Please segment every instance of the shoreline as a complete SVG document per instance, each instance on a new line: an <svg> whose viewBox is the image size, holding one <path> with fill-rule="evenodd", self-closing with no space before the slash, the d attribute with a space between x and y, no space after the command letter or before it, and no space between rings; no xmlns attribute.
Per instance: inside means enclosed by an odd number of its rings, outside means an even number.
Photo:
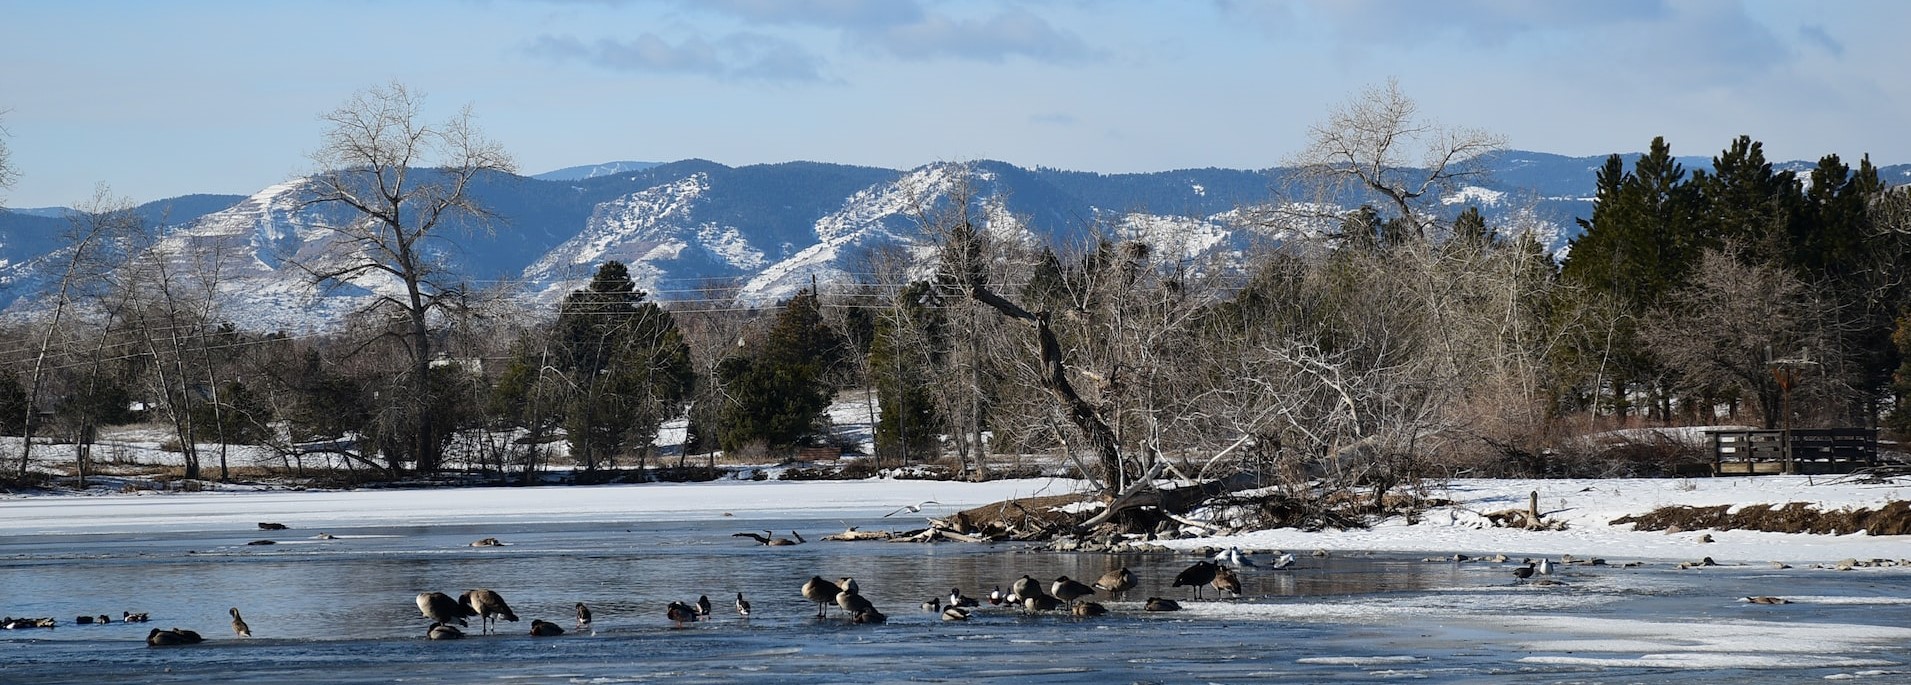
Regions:
<svg viewBox="0 0 1911 685"><path fill-rule="evenodd" d="M874 478L842 481L725 480L696 483L322 490L263 489L115 494L41 494L0 496L0 536L132 534L155 530L256 530L256 522L279 522L304 531L383 525L447 525L576 522L633 519L772 519L837 523L842 519L878 519L906 505L933 500L936 504L910 516L940 516L1002 500L1073 492L1078 482L1060 477L968 482ZM1313 551L1485 556L1495 554L1680 562L1710 558L1720 563L1834 564L1842 560L1890 560L1911 569L1911 536L1836 535L1701 529L1670 532L1640 531L1610 521L1663 507L1805 503L1826 511L1878 507L1911 496L1911 481L1867 482L1804 476L1758 476L1692 479L1467 479L1445 482L1427 493L1454 503L1427 510L1414 524L1395 517L1362 529L1314 531L1271 529L1221 536L1153 541L1181 552L1207 547L1290 552L1303 556ZM1522 506L1535 490L1545 518L1566 524L1564 530L1540 531L1493 527L1481 512ZM910 518L897 518L897 529L907 529Z"/></svg>

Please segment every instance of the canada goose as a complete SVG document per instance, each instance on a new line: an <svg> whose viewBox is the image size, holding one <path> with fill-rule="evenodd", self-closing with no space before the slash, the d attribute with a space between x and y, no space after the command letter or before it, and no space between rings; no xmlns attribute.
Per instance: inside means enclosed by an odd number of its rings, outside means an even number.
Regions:
<svg viewBox="0 0 1911 685"><path fill-rule="evenodd" d="M1013 582L1011 588L1010 601L1019 601L1033 594L1041 594L1040 583L1026 574Z"/></svg>
<svg viewBox="0 0 1911 685"><path fill-rule="evenodd" d="M772 533L766 530L761 534L746 532L734 533L732 537L749 537L767 546L787 546L799 544L807 541L794 531L790 531L796 539L773 537Z"/></svg>
<svg viewBox="0 0 1911 685"><path fill-rule="evenodd" d="M591 610L582 602L577 602L575 606L576 614L577 624L581 626L590 624L592 620Z"/></svg>
<svg viewBox="0 0 1911 685"><path fill-rule="evenodd" d="M1144 606L1144 610L1154 612L1178 611L1182 608L1175 600L1157 597L1149 597Z"/></svg>
<svg viewBox="0 0 1911 685"><path fill-rule="evenodd" d="M488 537L469 543L473 547L490 547L503 546L503 544L497 537Z"/></svg>
<svg viewBox="0 0 1911 685"><path fill-rule="evenodd" d="M487 631L493 630L497 617L513 622L520 620L498 593L489 589L474 589L460 595L460 603L468 607L471 614L481 617L481 628Z"/></svg>
<svg viewBox="0 0 1911 685"><path fill-rule="evenodd" d="M1136 578L1125 566L1105 573L1094 585L1095 588L1108 593L1111 597L1120 598L1124 595L1126 591L1136 586Z"/></svg>
<svg viewBox="0 0 1911 685"><path fill-rule="evenodd" d="M993 587L988 596L989 602L993 605L1000 605L1006 600L1006 595L998 585Z"/></svg>
<svg viewBox="0 0 1911 685"><path fill-rule="evenodd" d="M1102 605L1098 603L1090 601L1084 601L1074 604L1071 608L1071 612L1074 616L1083 617L1099 616L1107 613L1107 609Z"/></svg>
<svg viewBox="0 0 1911 685"><path fill-rule="evenodd" d="M744 598L742 593L738 592L736 596L735 607L741 617L746 617L750 615L750 603Z"/></svg>
<svg viewBox="0 0 1911 685"><path fill-rule="evenodd" d="M711 615L712 604L706 595L700 595L695 605L697 614L701 618L707 617Z"/></svg>
<svg viewBox="0 0 1911 685"><path fill-rule="evenodd" d="M1514 569L1513 572L1516 578L1523 581L1532 577L1536 571L1533 562L1528 560L1524 566Z"/></svg>
<svg viewBox="0 0 1911 685"><path fill-rule="evenodd" d="M1210 583L1219 591L1226 593L1233 597L1239 597L1242 593L1242 584L1239 577L1233 569L1225 566L1219 566L1215 579Z"/></svg>
<svg viewBox="0 0 1911 685"><path fill-rule="evenodd" d="M195 644L203 642L204 638L194 631L176 628L164 630L156 628L151 630L147 637L147 644L153 646L166 646Z"/></svg>
<svg viewBox="0 0 1911 685"><path fill-rule="evenodd" d="M1745 597L1744 601L1755 604L1777 605L1792 603L1788 600L1780 597L1772 596L1753 596L1751 597Z"/></svg>
<svg viewBox="0 0 1911 685"><path fill-rule="evenodd" d="M1060 576L1051 585L1050 592L1053 597L1065 603L1072 602L1081 597L1093 595L1095 591L1092 587L1073 580L1065 576Z"/></svg>
<svg viewBox="0 0 1911 685"><path fill-rule="evenodd" d="M969 612L964 608L956 606L950 606L941 611L941 620L946 621L964 621L970 618Z"/></svg>
<svg viewBox="0 0 1911 685"><path fill-rule="evenodd" d="M1060 607L1061 603L1054 597L1045 594L1041 594L1038 588L1035 594L1023 598L1025 613L1033 614L1037 612L1054 610Z"/></svg>
<svg viewBox="0 0 1911 685"><path fill-rule="evenodd" d="M886 615L872 607L866 610L857 612L852 616L852 623L859 624L882 624L886 622Z"/></svg>
<svg viewBox="0 0 1911 685"><path fill-rule="evenodd" d="M853 617L862 613L875 610L872 604L869 600L858 593L845 589L836 596L836 603L842 608L845 613Z"/></svg>
<svg viewBox="0 0 1911 685"><path fill-rule="evenodd" d="M441 592L418 593L415 602L424 617L440 624L456 623L461 626L468 626L465 616L476 615L469 607Z"/></svg>
<svg viewBox="0 0 1911 685"><path fill-rule="evenodd" d="M288 526L279 523L267 522L259 522L257 525L258 529L263 530L287 530Z"/></svg>
<svg viewBox="0 0 1911 685"><path fill-rule="evenodd" d="M697 618L695 608L680 601L672 601L667 608L666 615L674 624L678 628L683 628L685 622L694 622Z"/></svg>
<svg viewBox="0 0 1911 685"><path fill-rule="evenodd" d="M1172 584L1173 588L1186 585L1193 586L1195 599L1200 599L1200 592L1201 586L1211 584L1216 577L1219 567L1214 563L1203 560L1185 569L1177 575Z"/></svg>
<svg viewBox="0 0 1911 685"><path fill-rule="evenodd" d="M955 607L978 607L980 603L977 599L965 596L961 592L959 588L951 588L947 603L948 606Z"/></svg>
<svg viewBox="0 0 1911 685"><path fill-rule="evenodd" d="M853 577L841 577L837 583L840 591L849 593L860 594L860 590L859 586Z"/></svg>
<svg viewBox="0 0 1911 685"><path fill-rule="evenodd" d="M553 623L547 622L542 620L534 619L530 625L530 635L539 637L554 636L560 636L564 634L565 630Z"/></svg>
<svg viewBox="0 0 1911 685"><path fill-rule="evenodd" d="M826 618L828 604L834 602L841 589L835 584L823 579L819 576L814 576L802 586L801 593L805 598L817 604L817 618Z"/></svg>
<svg viewBox="0 0 1911 685"><path fill-rule="evenodd" d="M251 632L249 626L242 618L237 608L233 607L228 610L232 618L231 624L234 631L237 636L243 638L247 638L251 637Z"/></svg>
<svg viewBox="0 0 1911 685"><path fill-rule="evenodd" d="M433 640L438 640L459 639L464 637L464 633L456 627L442 623L434 622L428 629L427 638Z"/></svg>
<svg viewBox="0 0 1911 685"><path fill-rule="evenodd" d="M931 500L912 505L905 505L883 516L885 518L896 514L905 512L914 513L920 513L924 506L934 504L941 504L938 502Z"/></svg>

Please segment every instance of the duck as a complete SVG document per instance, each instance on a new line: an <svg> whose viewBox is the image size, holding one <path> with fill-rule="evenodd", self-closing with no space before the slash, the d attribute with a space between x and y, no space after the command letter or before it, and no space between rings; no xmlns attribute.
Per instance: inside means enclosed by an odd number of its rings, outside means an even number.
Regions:
<svg viewBox="0 0 1911 685"><path fill-rule="evenodd" d="M1218 572L1219 566L1211 562L1203 560L1185 569L1177 575L1172 584L1173 587L1188 586L1193 586L1195 599L1200 599L1200 590L1202 586L1212 584Z"/></svg>
<svg viewBox="0 0 1911 685"><path fill-rule="evenodd" d="M1107 609L1102 605L1098 603L1090 601L1083 601L1075 604L1071 607L1071 613L1077 617L1090 617L1103 615L1107 613Z"/></svg>
<svg viewBox="0 0 1911 685"><path fill-rule="evenodd" d="M470 608L470 614L481 617L481 627L490 630L498 617L513 622L520 620L497 592L482 588L468 591L460 595L460 603Z"/></svg>
<svg viewBox="0 0 1911 685"><path fill-rule="evenodd" d="M1242 593L1242 584L1239 577L1233 569L1225 566L1220 566L1212 583L1217 590L1226 593L1232 597L1239 597Z"/></svg>
<svg viewBox="0 0 1911 685"><path fill-rule="evenodd" d="M127 623L144 623L149 621L148 612L131 613L133 612L122 612L122 622Z"/></svg>
<svg viewBox="0 0 1911 685"><path fill-rule="evenodd" d="M988 600L992 606L998 606L1004 603L1007 596L999 586L994 586L988 596Z"/></svg>
<svg viewBox="0 0 1911 685"><path fill-rule="evenodd" d="M1535 567L1532 561L1528 561L1525 565L1514 569L1513 573L1517 579L1523 581L1532 577L1535 573Z"/></svg>
<svg viewBox="0 0 1911 685"><path fill-rule="evenodd" d="M1112 597L1119 598L1128 590L1136 586L1136 579L1126 566L1104 573L1092 586L1097 589L1107 593Z"/></svg>
<svg viewBox="0 0 1911 685"><path fill-rule="evenodd" d="M433 622L428 629L426 637L431 640L440 640L459 639L464 637L464 633L457 627L437 622Z"/></svg>
<svg viewBox="0 0 1911 685"><path fill-rule="evenodd" d="M1776 605L1787 604L1791 603L1790 600L1774 596L1752 596L1744 598L1744 601L1755 604Z"/></svg>
<svg viewBox="0 0 1911 685"><path fill-rule="evenodd" d="M248 624L244 621L236 607L228 609L232 619L231 624L236 636L243 638L250 638L252 635Z"/></svg>
<svg viewBox="0 0 1911 685"><path fill-rule="evenodd" d="M541 620L535 619L531 622L529 634L533 636L543 637L552 636L559 636L563 635L565 631L559 626L553 623L548 622Z"/></svg>
<svg viewBox="0 0 1911 685"><path fill-rule="evenodd" d="M592 621L592 611L582 602L575 603L575 614L578 626L589 625Z"/></svg>
<svg viewBox="0 0 1911 685"><path fill-rule="evenodd" d="M736 593L735 606L739 616L746 617L750 616L751 605L744 597L742 592Z"/></svg>
<svg viewBox="0 0 1911 685"><path fill-rule="evenodd" d="M872 607L864 611L856 612L853 616L851 622L857 624L881 624L886 623L887 616Z"/></svg>
<svg viewBox="0 0 1911 685"><path fill-rule="evenodd" d="M149 632L146 641L149 646L169 646L195 644L203 642L204 638L197 632L176 627L169 629L162 629L154 628Z"/></svg>
<svg viewBox="0 0 1911 685"><path fill-rule="evenodd" d="M962 607L956 606L950 606L942 610L940 617L942 621L964 621L969 620L970 614L968 610Z"/></svg>
<svg viewBox="0 0 1911 685"><path fill-rule="evenodd" d="M980 602L977 599L965 596L961 592L959 588L951 588L947 604L952 607L979 607Z"/></svg>
<svg viewBox="0 0 1911 685"><path fill-rule="evenodd" d="M666 615L674 624L678 628L683 628L686 622L694 622L697 618L695 607L680 601L673 601L667 607Z"/></svg>
<svg viewBox="0 0 1911 685"><path fill-rule="evenodd" d="M835 584L823 579L819 576L814 576L802 586L801 593L805 598L817 604L817 618L826 618L827 607L830 602L834 602L837 596L842 590Z"/></svg>
<svg viewBox="0 0 1911 685"><path fill-rule="evenodd" d="M1023 598L1025 612L1030 614L1057 609L1063 604L1056 598L1042 593L1038 589L1035 594Z"/></svg>
<svg viewBox="0 0 1911 685"><path fill-rule="evenodd" d="M698 615L700 619L709 617L711 613L712 605L707 595L700 595L695 605Z"/></svg>
<svg viewBox="0 0 1911 685"><path fill-rule="evenodd" d="M1052 584L1050 588L1050 595L1064 603L1070 603L1082 597L1093 595L1095 592L1094 588L1071 579L1066 576L1060 576Z"/></svg>
<svg viewBox="0 0 1911 685"><path fill-rule="evenodd" d="M1175 600L1157 597L1149 597L1146 601L1144 607L1144 611L1159 612L1179 611L1182 607Z"/></svg>
<svg viewBox="0 0 1911 685"><path fill-rule="evenodd" d="M417 594L415 601L422 615L438 624L456 623L461 626L468 626L467 616L476 615L469 607L441 592L427 592Z"/></svg>
<svg viewBox="0 0 1911 685"><path fill-rule="evenodd" d="M942 605L939 598L933 598L930 600L926 601L921 604L921 609L926 612L934 613L942 611Z"/></svg>
<svg viewBox="0 0 1911 685"><path fill-rule="evenodd" d="M95 617L88 615L77 616L74 622L77 625L85 625L95 623Z"/></svg>

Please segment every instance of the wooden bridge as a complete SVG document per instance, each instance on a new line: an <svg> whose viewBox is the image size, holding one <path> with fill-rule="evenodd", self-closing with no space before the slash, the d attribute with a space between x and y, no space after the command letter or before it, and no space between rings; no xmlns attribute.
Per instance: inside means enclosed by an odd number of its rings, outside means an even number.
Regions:
<svg viewBox="0 0 1911 685"><path fill-rule="evenodd" d="M1714 455L1713 475L1811 474L1843 474L1878 465L1878 430L1863 428L1834 428L1830 429L1754 430L1730 430L1708 431Z"/></svg>

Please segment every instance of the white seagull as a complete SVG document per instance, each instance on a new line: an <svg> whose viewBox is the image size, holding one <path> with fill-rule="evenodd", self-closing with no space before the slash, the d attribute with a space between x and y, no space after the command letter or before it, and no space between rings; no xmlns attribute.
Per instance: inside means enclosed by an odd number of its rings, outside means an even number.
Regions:
<svg viewBox="0 0 1911 685"><path fill-rule="evenodd" d="M927 505L940 504L939 502L931 500L912 505L905 505L883 516L885 518L896 514L905 512L912 513L920 513L923 507Z"/></svg>
<svg viewBox="0 0 1911 685"><path fill-rule="evenodd" d="M1278 569L1286 568L1290 566L1294 563L1295 559L1294 555L1290 553L1285 553L1277 557L1271 565L1271 568Z"/></svg>

